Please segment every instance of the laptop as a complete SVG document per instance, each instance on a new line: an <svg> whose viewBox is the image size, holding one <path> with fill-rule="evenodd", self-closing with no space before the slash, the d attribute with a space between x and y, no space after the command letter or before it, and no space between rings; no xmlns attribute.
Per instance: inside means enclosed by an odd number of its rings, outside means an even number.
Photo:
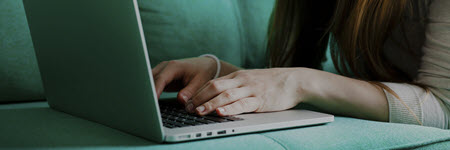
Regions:
<svg viewBox="0 0 450 150"><path fill-rule="evenodd" d="M295 109L277 112L244 114L228 117L220 117L216 115L199 116L185 112L183 106L171 100L158 100L155 91L150 62L147 49L137 1L132 0L23 0L27 18L46 95L50 108L95 122L156 142L177 142L227 136L254 132L323 124L334 121L334 116L327 114L305 110Z"/></svg>

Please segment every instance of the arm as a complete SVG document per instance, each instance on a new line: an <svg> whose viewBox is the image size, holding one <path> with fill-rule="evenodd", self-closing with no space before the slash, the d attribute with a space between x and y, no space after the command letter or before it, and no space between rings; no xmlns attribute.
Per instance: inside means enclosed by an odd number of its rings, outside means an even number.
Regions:
<svg viewBox="0 0 450 150"><path fill-rule="evenodd" d="M268 69L244 70L232 73L228 75L211 81L204 85L198 93L194 95L192 101L188 102L193 104L195 109L187 110L202 115L215 111L220 115L226 116L249 112L264 112L285 110L293 107L302 102L311 104L331 113L367 119L384 121L388 121L388 106L386 98L382 89L367 82L341 76L318 70L306 68L274 68Z"/></svg>
<svg viewBox="0 0 450 150"><path fill-rule="evenodd" d="M450 120L450 43L450 8L450 1L446 0L435 0L430 4L427 20L425 35L426 35L424 44L422 50L424 54L421 60L421 64L416 81L426 86L428 91L426 91L416 86L404 84L386 83L387 87L388 86L396 92L402 100L397 98L391 94L386 93L386 97L388 98L390 113L390 122L417 124L442 128L449 128Z"/></svg>
<svg viewBox="0 0 450 150"><path fill-rule="evenodd" d="M440 98L436 97L434 93L438 92L438 90L430 86L432 93L428 92L420 87L413 85L401 83L382 83L398 95L395 96L389 92L385 91L379 87L368 82L345 77L325 72L314 70L311 76L314 84L308 93L310 93L309 97L303 102L310 104L330 113L359 118L372 120L421 125L430 126L441 128L448 128L448 108ZM446 78L441 78L440 82L434 82L435 84L444 82Z"/></svg>
<svg viewBox="0 0 450 150"><path fill-rule="evenodd" d="M422 59L416 82L426 86L427 90L414 85L398 83L383 83L397 95L395 95L390 92L383 92L379 89L375 90L369 85L363 81L353 81L349 79L342 78L337 81L332 80L339 77L332 78L323 78L332 84L328 86L339 84L345 91L337 90L327 90L327 86L322 88L323 91L317 95L323 99L312 100L308 102L331 112L362 118L387 121L398 123L416 124L441 128L449 128L450 116L450 42L450 14L449 12L450 2L446 0L436 0L430 5L426 30L426 39L422 48L424 55ZM365 114L355 114L358 112L347 112L344 110L359 110ZM363 106L366 104L358 104L361 102L379 107L374 109L369 106ZM345 95L349 89L355 91L349 95ZM361 91L366 95L360 95ZM365 92L358 90L366 90L366 94ZM342 81L346 83L338 83Z"/></svg>
<svg viewBox="0 0 450 150"><path fill-rule="evenodd" d="M368 82L354 79L318 70L310 70L310 81L313 81L311 88L308 91L309 95L304 102L310 104L330 113L359 118L381 121L388 121L389 117L388 112L388 102L382 89ZM308 87L299 87L302 88L310 88Z"/></svg>

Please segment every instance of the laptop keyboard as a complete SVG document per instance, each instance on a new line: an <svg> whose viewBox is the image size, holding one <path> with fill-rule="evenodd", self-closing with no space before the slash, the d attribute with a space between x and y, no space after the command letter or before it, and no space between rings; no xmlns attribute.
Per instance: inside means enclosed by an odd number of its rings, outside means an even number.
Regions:
<svg viewBox="0 0 450 150"><path fill-rule="evenodd" d="M221 117L217 115L213 114L212 115L200 116L186 112L183 106L178 104L161 104L160 102L160 110L162 118L163 126L167 127L168 128L176 128L192 126L196 126L209 124L220 123L238 121L243 120L242 118L234 117Z"/></svg>

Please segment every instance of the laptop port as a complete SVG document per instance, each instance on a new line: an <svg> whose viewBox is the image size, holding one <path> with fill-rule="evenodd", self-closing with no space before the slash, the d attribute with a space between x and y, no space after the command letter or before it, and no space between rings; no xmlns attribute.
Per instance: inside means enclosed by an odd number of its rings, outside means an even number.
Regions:
<svg viewBox="0 0 450 150"><path fill-rule="evenodd" d="M207 132L207 136L211 136L212 134L212 132Z"/></svg>
<svg viewBox="0 0 450 150"><path fill-rule="evenodd" d="M190 135L182 135L178 137L181 139L188 139L192 136Z"/></svg>
<svg viewBox="0 0 450 150"><path fill-rule="evenodd" d="M218 131L217 133L218 135L222 134L226 134L226 130L221 130L223 131Z"/></svg>
<svg viewBox="0 0 450 150"><path fill-rule="evenodd" d="M201 133L197 133L196 136L197 137L201 137Z"/></svg>

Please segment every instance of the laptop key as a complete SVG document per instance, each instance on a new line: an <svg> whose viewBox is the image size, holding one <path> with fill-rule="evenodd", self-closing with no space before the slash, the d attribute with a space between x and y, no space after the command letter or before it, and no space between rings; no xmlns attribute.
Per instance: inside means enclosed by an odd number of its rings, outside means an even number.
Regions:
<svg viewBox="0 0 450 150"><path fill-rule="evenodd" d="M175 120L175 121L180 122L185 122L187 120L184 118L178 118L176 119Z"/></svg>
<svg viewBox="0 0 450 150"><path fill-rule="evenodd" d="M201 125L202 123L191 120L187 120L183 122L183 123L191 125L195 125L193 126L197 125Z"/></svg>
<svg viewBox="0 0 450 150"><path fill-rule="evenodd" d="M175 128L176 126L169 124L164 124L165 127L170 128Z"/></svg>
<svg viewBox="0 0 450 150"><path fill-rule="evenodd" d="M173 111L169 111L167 114L175 116L178 116L180 114L178 113Z"/></svg>
<svg viewBox="0 0 450 150"><path fill-rule="evenodd" d="M186 118L192 120L198 119L196 118L198 117L188 115L184 118Z"/></svg>
<svg viewBox="0 0 450 150"><path fill-rule="evenodd" d="M199 119L195 119L195 121L200 122L205 124L209 124L216 123L216 122L204 119L203 119L197 118Z"/></svg>
<svg viewBox="0 0 450 150"><path fill-rule="evenodd" d="M192 126L192 125L184 123L183 124L182 122L180 127Z"/></svg>
<svg viewBox="0 0 450 150"><path fill-rule="evenodd" d="M161 116L163 118L167 118L171 115L168 115L164 113L162 113Z"/></svg>
<svg viewBox="0 0 450 150"><path fill-rule="evenodd" d="M177 120L178 118L178 117L170 115L166 117L168 118L166 119L173 120Z"/></svg>
<svg viewBox="0 0 450 150"><path fill-rule="evenodd" d="M169 120L166 120L167 123L174 125L178 127L183 127L188 126L188 125L173 121Z"/></svg>

